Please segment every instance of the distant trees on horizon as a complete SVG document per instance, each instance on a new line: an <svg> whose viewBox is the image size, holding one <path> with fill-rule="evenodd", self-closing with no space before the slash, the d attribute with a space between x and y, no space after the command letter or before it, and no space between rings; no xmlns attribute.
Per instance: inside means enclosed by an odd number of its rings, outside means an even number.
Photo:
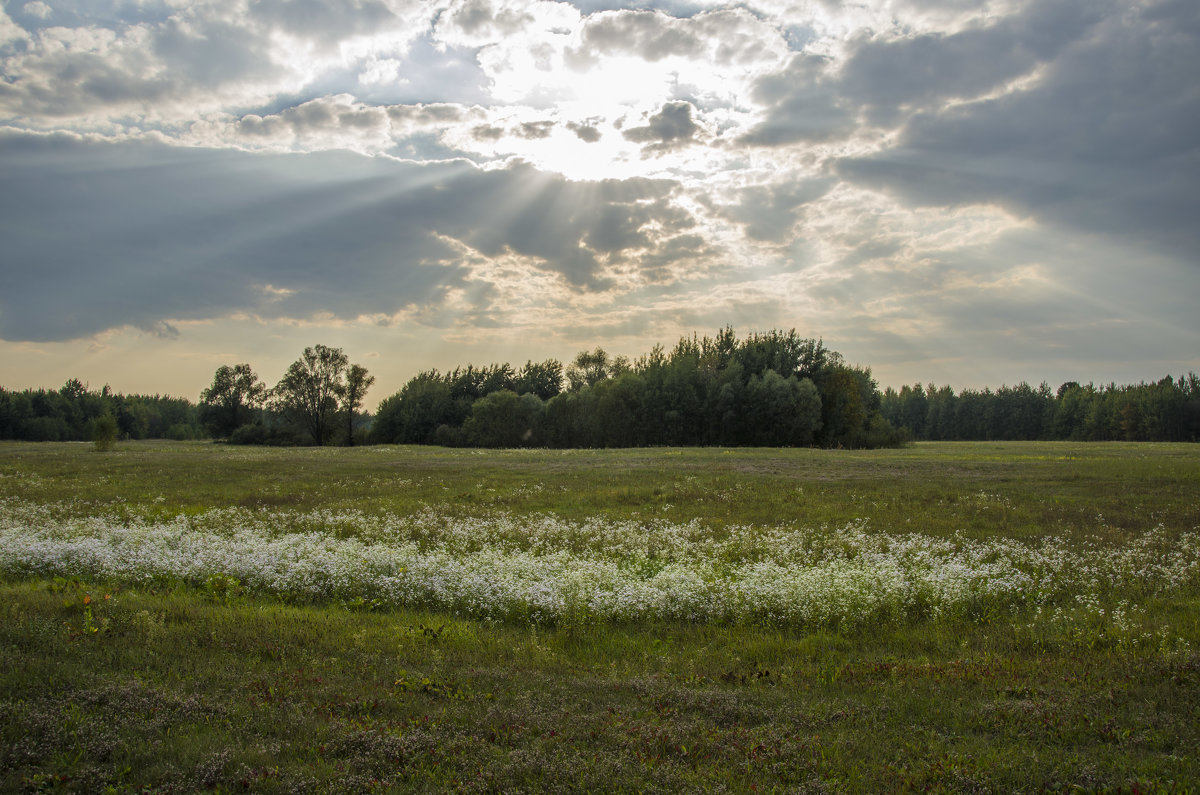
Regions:
<svg viewBox="0 0 1200 795"><path fill-rule="evenodd" d="M552 359L515 368L507 363L420 372L379 404L374 417L361 411L363 398L375 378L338 348L307 347L274 388L267 388L248 364L221 365L195 405L183 397L114 394L107 386L96 392L74 378L57 390L0 391L0 439L43 441L90 441L114 424L121 438L220 439L243 444L399 443L489 447L783 446L880 447L918 440L1200 441L1200 379L1194 374L1134 385L1064 383L1055 391L1047 383L977 390L918 384L880 391L869 368L850 365L822 342L775 330L739 339L728 326L713 337L684 337L668 352L660 345L634 361L598 348L582 351L567 365Z"/></svg>
<svg viewBox="0 0 1200 795"><path fill-rule="evenodd" d="M1157 441L1200 442L1200 377L1193 373L1177 378L1167 376L1157 382L1118 386L1112 382L1105 387L1066 381L1054 391L1044 382L1035 388L1024 382L1011 387L977 390L965 389L956 394L949 386L922 385L904 386L899 391L889 388L882 395L881 412L893 425L915 440L1051 440L1074 441Z"/></svg>
<svg viewBox="0 0 1200 795"><path fill-rule="evenodd" d="M181 440L203 438L207 435L199 420L197 407L187 399L160 395L115 394L106 386L95 392L77 379L70 379L59 390L29 389L17 393L0 388L0 439L36 441L93 441L97 421L107 417L113 420L121 437L134 439L163 438Z"/></svg>

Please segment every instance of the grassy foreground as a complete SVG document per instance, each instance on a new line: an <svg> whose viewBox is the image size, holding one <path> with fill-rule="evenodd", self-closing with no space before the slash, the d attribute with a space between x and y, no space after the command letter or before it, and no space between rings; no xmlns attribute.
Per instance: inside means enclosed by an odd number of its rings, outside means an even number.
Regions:
<svg viewBox="0 0 1200 795"><path fill-rule="evenodd" d="M1196 792L1200 781L1200 583L1193 540L1200 529L1200 448L1185 445L923 444L899 451L841 452L805 450L474 451L407 448L249 450L206 444L144 443L96 454L86 445L0 445L0 492L11 552L21 531L40 538L37 568L8 562L0 586L0 791L501 791L1063 791ZM651 611L621 620L583 607L498 615L425 595L410 604L328 578L326 590L310 592L230 568L115 577L80 554L80 539L118 538L130 527L229 540L220 523L261 526L262 544L306 535L317 549L401 549L410 556L387 572L393 579L413 576L413 563L486 553L499 566L568 554L571 568L608 565L617 585L696 581L707 600L746 581L749 565L853 573L860 579L822 581L825 593L851 602L777 621L753 610L697 620L666 619ZM894 566L905 585L893 603L871 598L880 582L861 579L875 562ZM1007 566L1037 585L1037 595L989 588ZM962 591L937 591L941 576L973 566ZM1131 547L1145 550L1130 567L1104 568Z"/></svg>

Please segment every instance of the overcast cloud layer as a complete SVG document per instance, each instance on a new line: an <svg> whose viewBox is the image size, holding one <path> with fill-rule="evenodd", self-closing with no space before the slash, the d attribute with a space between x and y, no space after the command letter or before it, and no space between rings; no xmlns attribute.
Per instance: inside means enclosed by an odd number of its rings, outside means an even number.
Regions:
<svg viewBox="0 0 1200 795"><path fill-rule="evenodd" d="M1200 23L1194 0L909 0L845 4L822 0L620 5L539 0L264 0L159 1L7 0L0 11L0 346L6 387L49 385L88 374L127 390L198 392L216 364L251 360L269 381L307 344L337 344L381 374L378 399L421 367L572 354L587 345L635 355L693 330L795 328L874 368L883 384L931 380L962 386L1040 378L1133 381L1200 368Z"/></svg>

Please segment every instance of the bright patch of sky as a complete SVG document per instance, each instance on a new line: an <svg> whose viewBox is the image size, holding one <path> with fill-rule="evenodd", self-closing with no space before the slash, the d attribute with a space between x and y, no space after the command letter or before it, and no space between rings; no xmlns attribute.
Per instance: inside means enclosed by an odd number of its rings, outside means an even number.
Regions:
<svg viewBox="0 0 1200 795"><path fill-rule="evenodd" d="M579 3L544 0L236 0L109 2L9 0L0 4L0 343L7 387L52 386L74 376L130 391L172 391L194 397L218 364L251 361L269 381L307 344L340 345L379 374L374 397L384 397L420 368L557 356L596 346L634 355L693 332L795 328L872 367L883 385L932 380L957 386L1045 380L1137 381L1199 368L1200 218L1200 6L1190 0L919 0Z"/></svg>

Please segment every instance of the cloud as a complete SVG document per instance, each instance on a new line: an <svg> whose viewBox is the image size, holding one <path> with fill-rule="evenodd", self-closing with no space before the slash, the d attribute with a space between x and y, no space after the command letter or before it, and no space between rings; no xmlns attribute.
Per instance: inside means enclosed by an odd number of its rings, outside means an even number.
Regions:
<svg viewBox="0 0 1200 795"><path fill-rule="evenodd" d="M3 8L0 8L0 48L14 42L23 41L28 40L28 34L26 30L11 19Z"/></svg>
<svg viewBox="0 0 1200 795"><path fill-rule="evenodd" d="M568 122L566 125L568 129L575 133L579 139L587 143L595 143L602 137L599 129L591 124L586 123Z"/></svg>
<svg viewBox="0 0 1200 795"><path fill-rule="evenodd" d="M625 10L597 14L589 20L582 34L582 46L576 54L576 64L580 58L597 59L600 55L617 51L635 53L648 61L654 62L670 56L696 57L704 53L706 44L687 20L680 20L662 12Z"/></svg>
<svg viewBox="0 0 1200 795"><path fill-rule="evenodd" d="M283 109L278 113L265 116L250 113L235 119L222 118L193 124L186 137L189 143L200 145L232 145L254 149L260 148L283 151L308 151L328 149L346 149L362 152L379 152L393 145L393 119L410 122L418 118L421 110L414 110L406 120L403 112L357 102L351 95L341 94L316 99Z"/></svg>
<svg viewBox="0 0 1200 795"><path fill-rule="evenodd" d="M38 18L44 20L51 16L53 12L50 6L40 0L35 0L27 3L23 6L24 13Z"/></svg>
<svg viewBox="0 0 1200 795"><path fill-rule="evenodd" d="M672 15L661 10L643 10L625 9L601 12L585 18L578 47L573 48L569 61L577 68L584 68L617 54L633 54L649 63L672 59L693 60L699 69L708 64L725 67L734 73L763 64L777 64L786 51L786 46L776 26L745 8L706 11L693 15Z"/></svg>
<svg viewBox="0 0 1200 795"><path fill-rule="evenodd" d="M839 92L831 68L831 62L827 57L796 53L783 71L765 76L755 82L752 94L754 100L766 108L764 118L739 139L739 144L776 147L801 143L821 142L849 136L856 127L855 110Z"/></svg>
<svg viewBox="0 0 1200 795"><path fill-rule="evenodd" d="M1104 16L1108 2L1099 1L1083 4L1061 0L1037 0L1015 16L1003 17L988 26L973 26L950 33L932 32L893 36L859 35L850 45L838 79L839 91L855 102L866 106L873 123L889 124L895 121L897 111L905 107L927 107L947 98L973 98L1001 88L1008 82L1030 74L1041 64L1054 58L1062 49L1078 39Z"/></svg>
<svg viewBox="0 0 1200 795"><path fill-rule="evenodd" d="M501 139L505 136L505 132L504 128L492 125L477 125L471 129L472 137L479 141L497 141Z"/></svg>
<svg viewBox="0 0 1200 795"><path fill-rule="evenodd" d="M28 44L13 51L3 60L4 80L0 82L0 116L20 119L23 125L48 129L69 120L75 125L101 130L133 123L143 128L172 126L206 112L243 112L252 107L277 110L279 96L303 97L310 87L320 96L322 80L347 72L363 87L378 92L399 81L401 69L408 69L412 47L427 28L428 18L421 5L359 0L335 3L318 0L244 4L211 3L158 7L140 4L67 6L54 26L43 26L25 35ZM423 73L435 72L437 64L457 64L457 55L449 52L443 59L426 59ZM27 21L40 6L33 2L24 8ZM0 20L0 38L4 38L7 16ZM462 82L461 69L450 72Z"/></svg>
<svg viewBox="0 0 1200 795"><path fill-rule="evenodd" d="M893 355L950 361L955 344L996 355L1001 339L1019 340L1021 356L1038 357L1034 329L1086 358L1158 337L1175 351L1196 349L1196 275L1200 108L1200 11L1192 0L897 0L887 3L769 0L738 4L655 2L643 8L546 0L283 0L135 3L16 0L0 8L0 229L4 253L0 339L71 340L121 326L147 345L169 337L182 350L211 319L237 317L278 330L318 322L393 332L404 323L452 328L464 340L478 328L506 327L512 337L638 326L671 337L676 323L811 324L811 333L859 345L862 362Z"/></svg>
<svg viewBox="0 0 1200 795"><path fill-rule="evenodd" d="M555 122L551 120L538 120L540 121L526 122L521 123L515 132L515 134L528 140L535 140L544 139L549 137L554 126Z"/></svg>
<svg viewBox="0 0 1200 795"><path fill-rule="evenodd" d="M636 272L641 258L653 256L656 273L674 258L695 257L695 249L681 250L677 238L696 225L691 216L671 203L675 184L662 180L571 182L523 164L484 172L462 162L421 165L333 152L302 155L269 155L172 147L152 142L101 143L70 136L6 135L0 150L0 233L6 241L6 285L0 296L0 337L9 340L58 340L84 337L127 324L165 335L176 321L222 317L239 312L275 317L391 315L407 307L437 308L451 290L465 288L474 260L514 257L558 278L568 292L611 288L613 268Z"/></svg>
<svg viewBox="0 0 1200 795"><path fill-rule="evenodd" d="M282 32L301 39L318 43L325 47L336 47L338 43L353 36L370 35L396 25L399 19L392 6L379 0L339 0L332 2L325 0L289 0L282 2L276 1L251 4L250 17L268 29Z"/></svg>
<svg viewBox="0 0 1200 795"><path fill-rule="evenodd" d="M1200 128L1200 96L1190 75L1200 73L1200 5L1164 1L1109 17L1043 67L1040 79L1027 87L987 100L926 111L913 117L904 127L896 145L869 156L843 159L836 168L839 175L854 182L892 192L907 202L923 205L999 204L1020 215L1090 233L1126 235L1191 257L1200 247L1200 198L1195 189L1200 167L1200 140L1191 132Z"/></svg>
<svg viewBox="0 0 1200 795"><path fill-rule="evenodd" d="M772 243L782 243L791 239L793 229L802 216L804 205L817 200L824 196L834 185L833 179L796 176L789 176L778 182L739 189L736 204L721 209L721 214L743 225L746 235L752 239Z"/></svg>
<svg viewBox="0 0 1200 795"><path fill-rule="evenodd" d="M647 144L644 151L649 152L669 151L695 142L695 136L700 130L692 116L694 108L688 101L666 102L657 113L650 115L645 126L636 127L624 130L622 134L628 141Z"/></svg>

